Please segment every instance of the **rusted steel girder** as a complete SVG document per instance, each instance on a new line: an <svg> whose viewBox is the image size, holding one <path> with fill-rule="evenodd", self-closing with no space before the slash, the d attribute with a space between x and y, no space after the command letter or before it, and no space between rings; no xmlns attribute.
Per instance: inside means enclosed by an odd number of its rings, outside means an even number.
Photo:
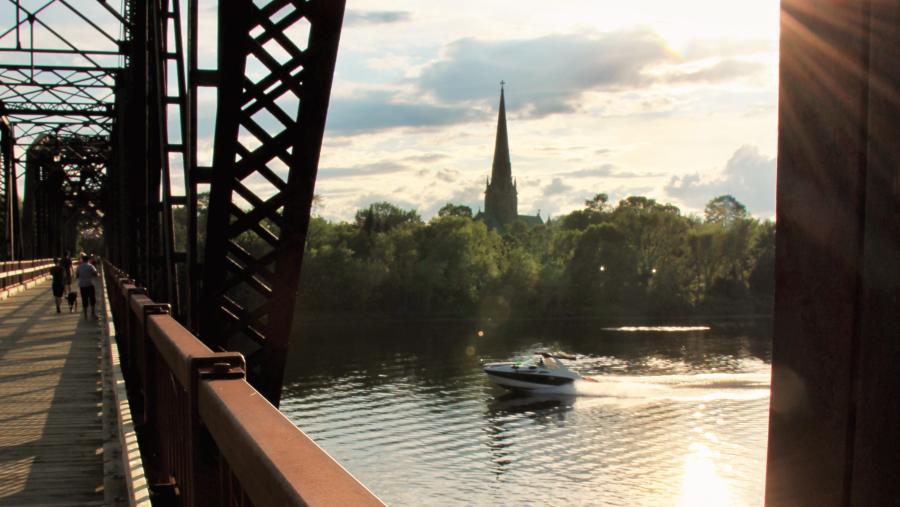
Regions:
<svg viewBox="0 0 900 507"><path fill-rule="evenodd" d="M168 40L180 41L180 8L175 0L156 0L149 2L133 0L128 3L125 48L128 66L116 75L115 98L115 121L113 129L113 162L110 172L108 193L116 213L106 221L110 257L134 275L155 299L171 304L176 315L181 315L177 262L184 259L175 249L173 206L174 202L170 159L176 151L184 151L169 139L169 111L172 95L168 85L169 69L177 69L179 81L183 80L183 59L173 57ZM169 34L172 23L176 33ZM186 121L181 114L181 124Z"/></svg>
<svg viewBox="0 0 900 507"><path fill-rule="evenodd" d="M261 7L249 0L219 3L219 38L218 101L199 330L201 339L214 348L246 352L250 382L274 404L279 402L302 257L345 4L344 0L274 0ZM291 34L305 33L301 28L308 28L308 40Z"/></svg>
<svg viewBox="0 0 900 507"><path fill-rule="evenodd" d="M22 258L21 227L19 212L16 167L14 156L15 139L13 129L7 118L0 112L0 244L0 260L16 260Z"/></svg>
<svg viewBox="0 0 900 507"><path fill-rule="evenodd" d="M46 9L15 4L16 19L0 33L0 101L5 102L20 146L41 145L41 149L17 159L35 166L25 177L32 197L26 200L27 255L49 255L74 246L67 232L73 205L85 208L75 220L102 221L108 256L125 269L157 300L172 305L173 314L215 348L248 352L250 380L274 403L278 403L300 268L345 2L320 0L244 0L219 3L218 65L198 61L200 0L189 0L185 11L178 0L126 0L120 10L103 3L63 3L53 7L70 12L74 24L84 23L83 32L96 35L97 44L85 49L53 27L60 17ZM73 174L50 153L49 142L107 138L106 160L89 170L94 177L73 182ZM217 92L216 127L212 165L204 168L197 163L198 92L205 88ZM93 197L84 202L65 198L83 185ZM209 209L203 210L199 192L209 185ZM182 13L187 12L187 45L183 39ZM185 229L177 228L176 214L184 215ZM205 230L199 217L205 210L209 217Z"/></svg>
<svg viewBox="0 0 900 507"><path fill-rule="evenodd" d="M92 234L99 235L105 208L104 197L104 180L109 157L108 140L104 137L58 137L44 134L26 151L25 178L25 192L23 205L22 232L19 236L23 239L26 257L59 256L65 251L74 249L78 234Z"/></svg>

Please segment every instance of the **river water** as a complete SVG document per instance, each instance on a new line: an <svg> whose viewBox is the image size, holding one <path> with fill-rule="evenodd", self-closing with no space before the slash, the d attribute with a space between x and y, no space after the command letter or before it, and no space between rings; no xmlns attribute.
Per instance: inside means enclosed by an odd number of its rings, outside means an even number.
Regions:
<svg viewBox="0 0 900 507"><path fill-rule="evenodd" d="M724 332L713 330L606 328L592 322L521 323L514 328L487 328L474 323L419 323L398 322L360 325L302 324L289 361L281 410L383 500L392 505L641 505L728 506L763 504L768 412L771 341L768 331ZM536 350L557 350L580 356L568 366L599 381L577 383L574 394L512 396L490 384L481 370L481 362L502 361Z"/></svg>

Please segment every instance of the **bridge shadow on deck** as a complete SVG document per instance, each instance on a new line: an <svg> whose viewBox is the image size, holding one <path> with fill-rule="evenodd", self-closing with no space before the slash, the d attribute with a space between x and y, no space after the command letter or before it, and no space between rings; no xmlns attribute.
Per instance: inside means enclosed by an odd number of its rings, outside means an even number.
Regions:
<svg viewBox="0 0 900 507"><path fill-rule="evenodd" d="M101 356L99 327L96 321L84 319L80 313L69 313L66 305L61 315L55 312L48 285L44 283L0 303L0 441L0 506L46 505L51 506L77 505L81 506L104 505Z"/></svg>

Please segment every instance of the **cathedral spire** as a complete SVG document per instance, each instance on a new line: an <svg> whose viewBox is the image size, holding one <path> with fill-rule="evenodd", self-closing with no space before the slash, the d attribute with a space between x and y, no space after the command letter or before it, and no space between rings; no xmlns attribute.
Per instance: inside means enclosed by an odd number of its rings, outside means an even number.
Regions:
<svg viewBox="0 0 900 507"><path fill-rule="evenodd" d="M517 220L519 216L517 210L517 190L511 176L511 168L505 108L504 82L501 80L501 90L494 155L491 177L485 192L485 221L489 228L501 228Z"/></svg>
<svg viewBox="0 0 900 507"><path fill-rule="evenodd" d="M494 156L493 160L491 182L496 185L507 188L512 186L511 167L507 129L506 119L504 89L505 82L501 81L501 90Z"/></svg>

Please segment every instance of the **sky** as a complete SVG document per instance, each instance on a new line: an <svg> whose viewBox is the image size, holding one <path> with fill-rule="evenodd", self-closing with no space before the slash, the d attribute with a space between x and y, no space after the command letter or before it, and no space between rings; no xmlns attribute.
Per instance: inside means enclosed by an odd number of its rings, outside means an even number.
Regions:
<svg viewBox="0 0 900 507"><path fill-rule="evenodd" d="M774 217L779 0L632 0L624 3L605 0L487 0L348 0L316 188L322 202L314 212L330 220L351 220L357 210L377 201L389 201L430 219L446 202L468 205L475 211L482 207L486 177L490 174L501 79L505 82L512 170L519 190L519 213L553 217L581 208L585 200L604 191L613 203L630 195L644 195L679 206L686 213L701 213L706 202L719 195L732 194L760 219ZM81 47L104 49L113 43L87 29L57 2L41 15ZM201 88L197 153L202 165L211 162L215 96ZM216 1L204 2L200 18L200 67L212 66L216 59ZM119 35L118 21L95 4L83 4L98 11L90 17L114 36ZM0 23L11 24L14 8L0 10ZM179 167L173 167L173 188L184 186ZM36 40L59 46L38 27ZM23 6L37 10L44 0L23 0ZM10 46L12 34L0 41Z"/></svg>
<svg viewBox="0 0 900 507"><path fill-rule="evenodd" d="M329 220L351 220L356 210L383 199L431 218L447 202L482 208L485 178L490 174L501 79L505 82L512 171L519 186L519 213L557 216L582 207L585 199L604 191L613 203L630 195L644 195L679 206L686 213L700 213L708 200L728 192L744 203L755 217L774 217L777 108L778 0L630 0L490 1L348 0L316 190L323 202L315 211Z"/></svg>

